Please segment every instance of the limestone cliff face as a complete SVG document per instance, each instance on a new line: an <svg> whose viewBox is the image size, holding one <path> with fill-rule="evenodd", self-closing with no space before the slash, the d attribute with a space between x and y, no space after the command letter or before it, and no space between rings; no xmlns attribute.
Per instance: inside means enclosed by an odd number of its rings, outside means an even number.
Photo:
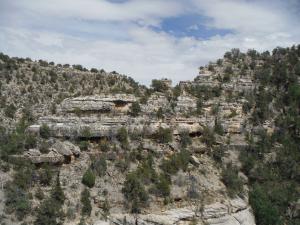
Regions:
<svg viewBox="0 0 300 225"><path fill-rule="evenodd" d="M242 97L229 102L226 98L226 92L237 93L253 89L256 85L247 79L242 80L236 79L224 85L218 81L215 74L207 72L198 76L194 81L181 84L182 93L174 99L170 99L166 93L152 93L144 104L140 104L140 113L134 117L130 115L132 103L139 102L140 98L127 94L92 95L65 99L58 105L56 114L39 117L36 123L27 128L28 132L39 135L43 126L48 126L52 139L74 139L79 138L99 140L106 138L110 140L117 139L119 129L124 128L131 134L142 136L144 140L136 141L132 140L129 144L133 149L141 143L145 157L150 152L160 155L157 162L158 165L162 158L167 157L180 149L179 138L182 133L188 133L192 138L192 145L188 148L192 155L189 167L189 173L183 172L172 177L173 183L171 190L171 196L176 202L163 207L161 198L152 198L150 205L141 214L133 215L121 206L125 200L122 195L121 187L125 177L113 167L113 160L124 157L125 153L121 146L117 147L117 152L110 152L107 156L109 166L105 178L100 178L92 191L95 210L102 205L103 200L96 195L101 189L109 190L110 214L106 221L92 218L93 224L123 224L125 219L128 224L191 224L194 220L198 224L241 225L255 225L255 221L245 193L243 198L231 198L226 195L226 188L220 179L220 172L211 159L205 155L211 148L201 142L201 137L207 128L213 128L218 123L224 133L216 138L215 145L227 146L228 151L224 158L224 162L232 162L238 165L236 149L241 149L247 145L244 139L244 133L249 128L247 123L248 115L243 112L243 104L248 101ZM50 163L63 165L67 163L68 167L61 170L61 177L66 189L80 185L80 179L90 160L86 152L82 152L74 145L67 141L55 141L48 154L43 154L36 150L31 150L23 156L35 164ZM202 102L201 112L197 112L198 99L187 91L190 87L199 86L221 88L221 95ZM156 133L161 128L170 129L174 137L173 142L167 145L154 143L150 137ZM199 193L206 193L202 201L196 200L188 200L189 188L193 184ZM96 149L96 144L91 144L89 155L106 154ZM73 190L69 195L77 199L80 194L77 190ZM163 112L163 117L156 117L159 110ZM74 168L81 168L75 176ZM68 181L69 175L77 178ZM137 165L131 165L131 170ZM71 204L75 204L73 199ZM206 175L198 175L202 173Z"/></svg>
<svg viewBox="0 0 300 225"><path fill-rule="evenodd" d="M95 170L95 162L103 157L106 165L105 171L96 177L95 185L89 189L92 209L91 215L87 220L89 224L129 224L167 225L172 224L255 225L252 210L248 203L247 177L242 173L238 173L243 191L238 195L230 195L222 178L222 169L228 162L238 167L240 163L238 159L239 151L247 146L245 134L253 128L249 121L250 109L245 111L245 105L250 101L244 96L256 88L251 73L241 74L235 65L229 72L224 69L231 64L225 60L222 65L213 64L213 70L208 66L201 69L194 81L180 82L176 88L172 88L169 80L161 80L168 88L164 91L154 91L138 85L129 79L118 74L101 72L93 73L52 66L43 68L36 62L25 62L25 66L19 69L30 78L39 71L45 77L55 71L57 75L52 84L46 84L47 93L43 99L40 93L36 92L37 102L30 108L35 117L30 125L26 128L26 134L32 135L38 140L35 147L30 147L20 154L10 154L10 159L17 160L22 159L35 165L38 172L45 165L53 166L59 171L62 187L66 196L66 201L63 207L65 211L72 210L76 213L65 221L64 225L78 223L80 218L80 196L83 189L82 178L88 168ZM125 198L122 189L126 180L126 175L135 171L144 166L147 158L153 158L152 171L156 176L146 181L144 185L149 196L148 203L136 214L131 213L129 200ZM169 184L168 197L156 193L160 191L153 188L159 184L163 173L181 160L186 160L182 169L175 166L175 171L167 175ZM16 91L16 79L13 84L7 83L6 92ZM109 213L106 220L100 218L104 213L106 202L109 202ZM39 80L38 84L33 83L31 89L42 90L40 78L34 78ZM25 96L21 96L22 101L15 104L20 108L25 107L21 102L26 100ZM181 156L184 150L189 156L180 160L175 157ZM5 117L6 122L13 125L17 118L10 119ZM120 138L122 129L126 131L126 138ZM32 187L31 193L37 192L37 185ZM42 186L40 188L47 193L50 188ZM269 122L266 126L272 130L273 123ZM33 221L33 217L25 219L29 224ZM21 118L22 112L16 112L17 117ZM39 201L34 197L34 204L38 205ZM30 96L30 101L34 102L34 96ZM165 169L162 165L170 161ZM230 73L230 79L224 75Z"/></svg>

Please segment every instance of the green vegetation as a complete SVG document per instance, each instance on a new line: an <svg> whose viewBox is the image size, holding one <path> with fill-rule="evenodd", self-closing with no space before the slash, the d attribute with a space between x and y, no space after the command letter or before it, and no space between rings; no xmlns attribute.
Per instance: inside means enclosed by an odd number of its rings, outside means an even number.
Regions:
<svg viewBox="0 0 300 225"><path fill-rule="evenodd" d="M201 139L208 147L212 147L215 142L215 137L213 129L212 129L208 127L204 127L203 130L202 134Z"/></svg>
<svg viewBox="0 0 300 225"><path fill-rule="evenodd" d="M87 141L80 141L79 143L79 147L81 151L87 151L89 147L89 142Z"/></svg>
<svg viewBox="0 0 300 225"><path fill-rule="evenodd" d="M186 150L182 149L179 153L174 154L167 160L163 160L161 167L162 171L167 174L170 175L175 174L181 169L186 172L188 164L190 160L190 153Z"/></svg>
<svg viewBox="0 0 300 225"><path fill-rule="evenodd" d="M280 215L276 208L274 206L267 193L265 189L264 191L260 185L254 185L254 186L250 193L250 203L253 209L255 216L257 224L262 225L271 225L269 224L275 225L282 224L282 219L281 221Z"/></svg>
<svg viewBox="0 0 300 225"><path fill-rule="evenodd" d="M101 177L105 175L107 168L106 158L103 156L102 155L99 159L93 160L91 167L93 171L95 171L96 174Z"/></svg>
<svg viewBox="0 0 300 225"><path fill-rule="evenodd" d="M161 92L165 92L168 88L166 84L162 81L161 80L153 79L151 85L151 86L154 91Z"/></svg>
<svg viewBox="0 0 300 225"><path fill-rule="evenodd" d="M172 131L170 128L167 128L159 127L158 131L153 135L156 140L160 143L166 143L171 142L173 138Z"/></svg>
<svg viewBox="0 0 300 225"><path fill-rule="evenodd" d="M142 183L139 176L134 172L130 172L132 173L127 174L122 191L123 192L126 199L127 200L132 213L139 213L141 208L146 206L148 199L148 195L143 184Z"/></svg>
<svg viewBox="0 0 300 225"><path fill-rule="evenodd" d="M48 139L50 136L50 127L49 129L48 125L44 124L40 127L40 136L45 139Z"/></svg>
<svg viewBox="0 0 300 225"><path fill-rule="evenodd" d="M21 154L27 149L32 148L36 146L36 138L26 132L25 131L25 130L29 123L25 119L21 119L19 123L16 126L15 130L9 131L5 129L6 128L0 126L0 156L2 160L7 161L9 160L9 156L12 155L17 154Z"/></svg>
<svg viewBox="0 0 300 225"><path fill-rule="evenodd" d="M131 106L129 114L134 117L137 117L141 111L141 108L138 102L133 102Z"/></svg>
<svg viewBox="0 0 300 225"><path fill-rule="evenodd" d="M182 148L186 148L188 145L192 144L192 140L188 132L182 132L180 135L180 140L181 146Z"/></svg>
<svg viewBox="0 0 300 225"><path fill-rule="evenodd" d="M65 196L63 191L60 185L59 175L57 175L57 178L55 183L51 191L50 197L46 199L42 202L37 210L37 214L36 219L34 223L34 225L50 225L48 224L58 225L62 224L64 220L64 214L62 208L63 205L65 200Z"/></svg>
<svg viewBox="0 0 300 225"><path fill-rule="evenodd" d="M82 178L82 183L88 187L91 188L95 185L95 175L93 171L89 168L84 174Z"/></svg>
<svg viewBox="0 0 300 225"><path fill-rule="evenodd" d="M4 115L10 118L14 118L15 113L17 109L14 104L11 103L11 104L6 107L4 113L6 114Z"/></svg>
<svg viewBox="0 0 300 225"><path fill-rule="evenodd" d="M81 192L81 198L80 200L82 205L81 212L82 216L90 216L91 214L92 209L90 197L90 193L88 189L87 188L83 188L85 189Z"/></svg>
<svg viewBox="0 0 300 225"><path fill-rule="evenodd" d="M300 128L299 101L300 91L299 86L296 82L297 78L297 64L299 66L300 48L295 46L286 49L280 48L275 48L271 54L260 54L254 51L248 52L252 59L258 59L263 60L263 64L258 67L249 65L251 69L255 69L255 79L259 86L254 92L249 105L242 106L245 113L254 105L251 117L252 124L260 126L267 120L275 118L275 124L276 128L272 134L268 134L263 130L258 133L250 133L247 135L248 147L245 151L241 151L240 159L243 165L242 170L249 177L250 195L249 199L255 215L257 225L265 225L270 224L281 225L285 224L294 225L299 224L299 218L288 217L286 213L292 202L296 202L299 197L299 176L300 152L299 148L300 144L299 138Z"/></svg>
<svg viewBox="0 0 300 225"><path fill-rule="evenodd" d="M237 195L238 195L242 196L243 192L243 183L239 176L238 175L238 169L234 167L230 164L228 164L222 171L222 180L225 185L226 185L228 192L229 196L233 198L234 197Z"/></svg>
<svg viewBox="0 0 300 225"><path fill-rule="evenodd" d="M124 127L123 127L119 129L117 133L117 137L121 144L123 148L127 149L128 145L128 133L126 128Z"/></svg>
<svg viewBox="0 0 300 225"><path fill-rule="evenodd" d="M224 135L224 131L223 127L219 121L218 122L218 118L215 118L214 132L220 135Z"/></svg>

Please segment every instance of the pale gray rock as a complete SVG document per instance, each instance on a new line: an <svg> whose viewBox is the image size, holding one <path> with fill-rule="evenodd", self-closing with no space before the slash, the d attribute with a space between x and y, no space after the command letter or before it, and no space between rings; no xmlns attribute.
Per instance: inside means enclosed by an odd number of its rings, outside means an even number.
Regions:
<svg viewBox="0 0 300 225"><path fill-rule="evenodd" d="M80 148L77 146L68 141L60 142L62 141L57 141L52 147L56 149L58 153L59 153L65 156L69 156L73 155L78 156L80 155Z"/></svg>
<svg viewBox="0 0 300 225"><path fill-rule="evenodd" d="M130 104L137 101L137 100L134 95L126 94L111 94L107 95L101 95L89 96L73 98L68 98L63 101L60 106L62 112L78 112L82 111L83 112L87 111L94 112L99 112L122 111L128 111L129 107Z"/></svg>

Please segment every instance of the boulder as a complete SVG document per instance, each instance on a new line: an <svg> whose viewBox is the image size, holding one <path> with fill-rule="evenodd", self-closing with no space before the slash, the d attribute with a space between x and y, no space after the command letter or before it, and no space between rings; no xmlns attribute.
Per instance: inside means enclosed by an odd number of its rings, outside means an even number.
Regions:
<svg viewBox="0 0 300 225"><path fill-rule="evenodd" d="M68 141L60 142L62 141L57 141L52 147L57 150L57 152L65 156L72 156L70 155L79 156L80 154L80 148L77 146Z"/></svg>
<svg viewBox="0 0 300 225"><path fill-rule="evenodd" d="M57 141L52 147L54 149L60 154L64 156L69 156L73 155L73 153L68 146L69 145L66 145L62 142L61 141Z"/></svg>

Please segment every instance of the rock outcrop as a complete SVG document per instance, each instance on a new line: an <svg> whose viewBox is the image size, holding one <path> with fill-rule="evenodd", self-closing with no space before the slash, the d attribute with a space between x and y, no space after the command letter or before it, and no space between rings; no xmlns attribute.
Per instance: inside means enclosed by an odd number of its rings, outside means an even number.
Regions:
<svg viewBox="0 0 300 225"><path fill-rule="evenodd" d="M248 204L241 199L233 199L229 205L223 204L218 202L208 205L204 205L202 213L195 207L188 207L172 209L164 211L165 212L146 214L140 214L135 216L131 214L111 214L107 222L109 224L123 225L125 220L127 225L133 225L137 224L148 225L175 225L173 224L187 225L193 222L200 225L208 224L209 225L255 225L255 221L250 208L249 208ZM101 224L101 221L97 221L93 224L96 225Z"/></svg>

